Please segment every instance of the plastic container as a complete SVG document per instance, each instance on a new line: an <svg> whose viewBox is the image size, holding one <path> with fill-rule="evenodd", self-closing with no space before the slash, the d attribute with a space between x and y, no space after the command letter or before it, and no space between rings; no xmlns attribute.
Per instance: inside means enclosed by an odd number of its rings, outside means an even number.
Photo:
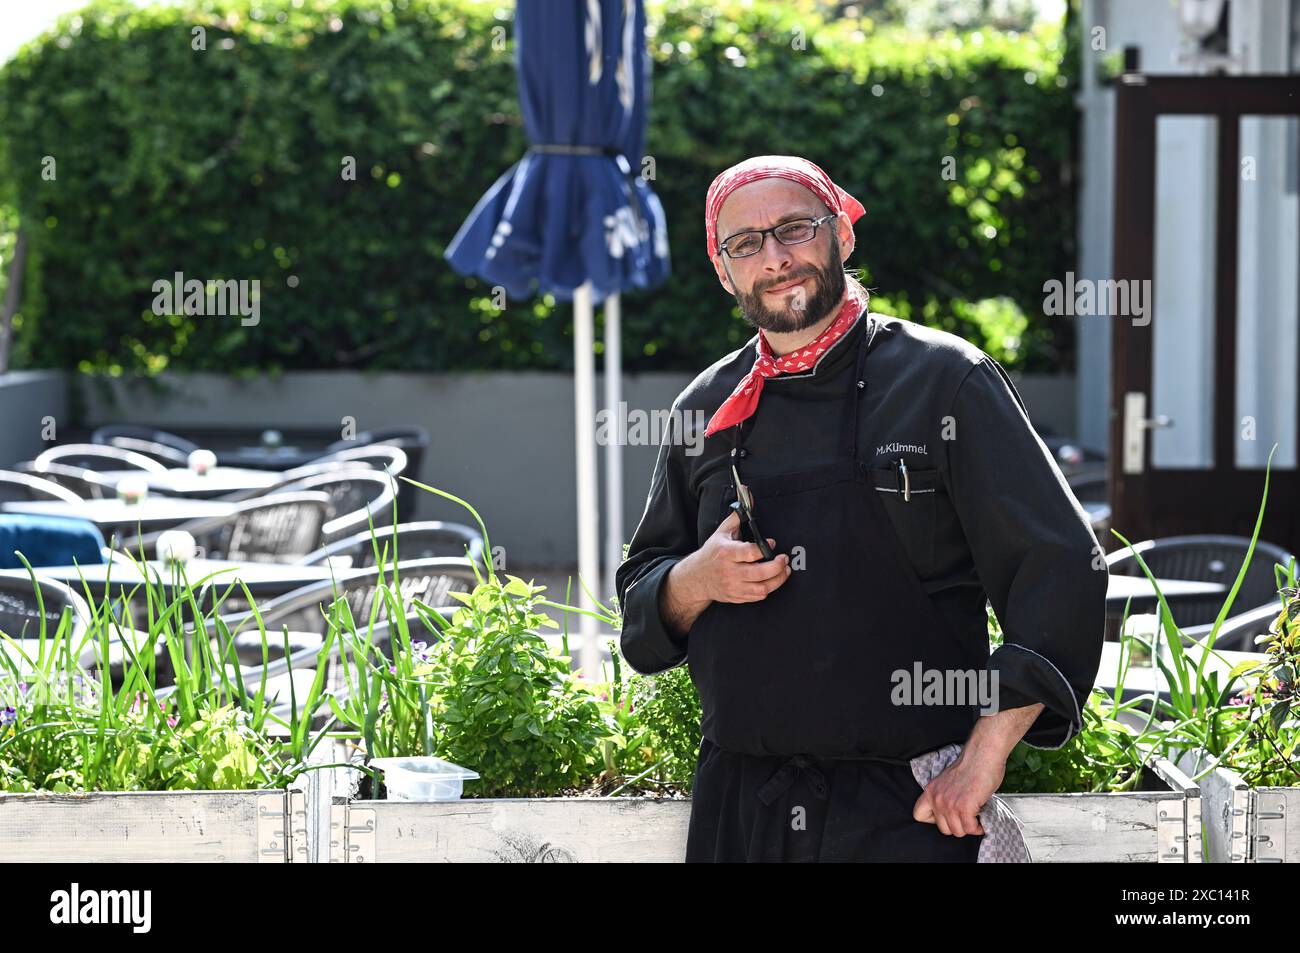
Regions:
<svg viewBox="0 0 1300 953"><path fill-rule="evenodd" d="M464 780L480 778L478 773L440 758L439 757L414 757L372 759L368 765L382 770L387 799L411 801L444 801L461 799Z"/></svg>

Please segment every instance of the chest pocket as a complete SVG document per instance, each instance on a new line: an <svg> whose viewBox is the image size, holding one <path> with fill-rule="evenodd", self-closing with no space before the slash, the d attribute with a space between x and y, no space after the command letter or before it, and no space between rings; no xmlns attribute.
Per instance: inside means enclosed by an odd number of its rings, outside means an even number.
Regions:
<svg viewBox="0 0 1300 953"><path fill-rule="evenodd" d="M938 497L946 493L938 469L909 467L905 483L896 464L889 467L871 469L870 474L873 487L878 494L903 546L918 576L924 579L933 575L935 570L936 511L939 504Z"/></svg>

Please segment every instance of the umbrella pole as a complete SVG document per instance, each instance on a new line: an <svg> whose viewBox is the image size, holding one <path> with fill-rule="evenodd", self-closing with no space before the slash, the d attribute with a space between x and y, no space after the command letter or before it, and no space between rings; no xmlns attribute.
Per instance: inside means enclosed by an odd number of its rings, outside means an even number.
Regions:
<svg viewBox="0 0 1300 953"><path fill-rule="evenodd" d="M575 434L576 442L578 535L578 568L580 584L575 588L579 607L594 611L595 607L580 583L595 589L599 586L599 557L597 528L598 500L595 443L595 393L593 348L594 326L591 282L586 280L574 293ZM589 682L600 678L595 619L585 614L578 617L581 647L580 665Z"/></svg>
<svg viewBox="0 0 1300 953"><path fill-rule="evenodd" d="M606 432L611 435L605 446L606 476L606 540L602 599L606 600L616 593L616 572L622 561L623 517L622 441L623 437L621 403L621 294L616 293L608 296L605 303L605 329L604 380L605 404L614 427Z"/></svg>

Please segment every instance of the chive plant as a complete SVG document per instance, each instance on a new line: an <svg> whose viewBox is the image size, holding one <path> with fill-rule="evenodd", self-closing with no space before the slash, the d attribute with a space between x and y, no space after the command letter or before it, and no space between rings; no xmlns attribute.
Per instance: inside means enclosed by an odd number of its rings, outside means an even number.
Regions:
<svg viewBox="0 0 1300 953"><path fill-rule="evenodd" d="M24 559L39 607L34 653L18 641L25 633L0 633L0 704L6 724L0 726L0 790L73 792L225 789L234 790L285 787L302 772L324 732L311 733L311 720L324 703L322 678L330 652L328 636L318 655L316 677L306 697L297 699L289 663L290 702L288 717L274 713L264 666L254 685L235 657L233 634L219 617L220 599L206 609L197 596L215 575L190 583L181 564L172 565L170 587L142 561L133 560L144 581L114 600L111 565L106 595L97 598L82 577L81 581L91 613L83 634L76 638L71 609L66 609L51 632L34 569ZM256 617L264 660L274 638ZM173 684L159 685L158 657L165 658ZM138 620L131 607L143 601L144 617ZM89 650L91 662L80 664Z"/></svg>
<svg viewBox="0 0 1300 953"><path fill-rule="evenodd" d="M1270 647L1264 662L1247 661L1230 668L1221 679L1218 671L1207 668L1211 659L1225 660L1215 647L1221 627L1229 615L1253 557L1267 503L1274 444L1266 465L1264 488L1252 536L1242 564L1208 635L1192 654L1184 648L1188 639L1177 624L1150 568L1129 541L1113 529L1114 534L1129 547L1140 567L1157 592L1160 625L1152 639L1133 634L1128 640L1145 647L1168 686L1168 693L1153 692L1142 699L1148 717L1142 732L1144 745L1171 758L1197 751L1203 760L1193 780L1199 780L1219 765L1242 768L1257 779L1270 778L1278 783L1293 784L1300 780L1292 758L1300 735L1292 710L1297 659L1294 630L1288 624L1294 618L1287 602L1287 579L1295 587L1296 569L1294 558L1287 567L1273 566L1281 600L1276 632L1259 639Z"/></svg>

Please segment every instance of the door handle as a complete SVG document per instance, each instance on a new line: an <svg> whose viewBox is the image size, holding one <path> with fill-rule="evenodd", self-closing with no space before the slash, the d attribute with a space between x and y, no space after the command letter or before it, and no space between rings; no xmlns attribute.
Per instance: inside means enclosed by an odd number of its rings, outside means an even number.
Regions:
<svg viewBox="0 0 1300 953"><path fill-rule="evenodd" d="M1126 474L1139 474L1145 471L1145 460L1146 432L1150 430L1174 427L1174 421L1166 415L1147 416L1147 395L1142 392L1128 392L1124 396L1122 472Z"/></svg>

